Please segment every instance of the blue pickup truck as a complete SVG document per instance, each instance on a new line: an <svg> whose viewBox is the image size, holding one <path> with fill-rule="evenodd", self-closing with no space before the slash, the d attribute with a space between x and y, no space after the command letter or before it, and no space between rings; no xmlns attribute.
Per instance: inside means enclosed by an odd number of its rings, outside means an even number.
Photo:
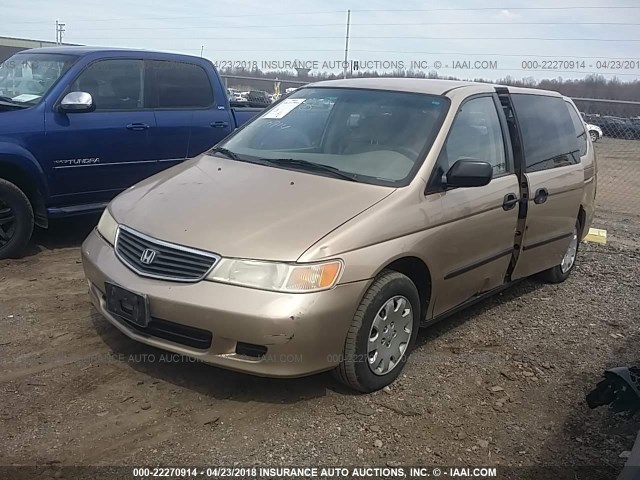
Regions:
<svg viewBox="0 0 640 480"><path fill-rule="evenodd" d="M149 176L206 151L259 112L261 108L248 104L230 104L225 86L212 63L204 58L139 50L84 47L54 47L27 50L16 54L0 65L0 259L18 255L28 243L35 225L46 228L51 218L98 212L118 193Z"/></svg>

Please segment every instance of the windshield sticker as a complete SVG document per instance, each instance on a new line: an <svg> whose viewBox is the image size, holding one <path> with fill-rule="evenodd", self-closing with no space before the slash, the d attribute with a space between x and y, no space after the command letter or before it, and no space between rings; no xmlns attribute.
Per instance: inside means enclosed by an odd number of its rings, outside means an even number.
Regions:
<svg viewBox="0 0 640 480"><path fill-rule="evenodd" d="M284 99L280 104L270 110L263 118L272 118L279 119L285 116L305 101L305 99Z"/></svg>
<svg viewBox="0 0 640 480"><path fill-rule="evenodd" d="M40 98L40 95L28 94L21 94L12 98L13 101L20 102L27 102Z"/></svg>

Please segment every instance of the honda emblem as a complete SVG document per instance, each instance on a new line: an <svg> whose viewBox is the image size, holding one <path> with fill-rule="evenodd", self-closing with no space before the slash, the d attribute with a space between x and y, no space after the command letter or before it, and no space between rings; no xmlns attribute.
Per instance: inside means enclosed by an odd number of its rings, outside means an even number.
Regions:
<svg viewBox="0 0 640 480"><path fill-rule="evenodd" d="M150 249L145 249L142 253L140 259L141 263L148 265L152 264L157 254L158 253L154 250Z"/></svg>

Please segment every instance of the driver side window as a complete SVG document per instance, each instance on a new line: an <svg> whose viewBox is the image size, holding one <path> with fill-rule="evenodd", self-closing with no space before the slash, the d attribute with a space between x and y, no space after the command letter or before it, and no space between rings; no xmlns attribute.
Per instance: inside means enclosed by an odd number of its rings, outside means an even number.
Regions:
<svg viewBox="0 0 640 480"><path fill-rule="evenodd" d="M98 61L90 65L82 72L71 86L70 91L82 91L91 94L96 111L109 110L136 110L144 108L143 61L135 59L108 59Z"/></svg>
<svg viewBox="0 0 640 480"><path fill-rule="evenodd" d="M438 169L443 175L457 161L464 158L489 162L493 168L493 177L498 176L507 172L507 167L504 142L500 123L493 97L481 97L467 101L462 105L455 119L437 162Z"/></svg>

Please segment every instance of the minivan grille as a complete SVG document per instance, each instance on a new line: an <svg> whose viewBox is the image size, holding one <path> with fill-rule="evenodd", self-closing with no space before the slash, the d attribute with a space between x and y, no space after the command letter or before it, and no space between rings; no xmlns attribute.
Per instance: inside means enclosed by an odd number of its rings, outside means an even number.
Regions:
<svg viewBox="0 0 640 480"><path fill-rule="evenodd" d="M173 244L152 238L125 226L120 225L118 229L115 248L116 254L122 262L139 275L154 278L174 281L193 282L203 279L220 258L215 254Z"/></svg>

